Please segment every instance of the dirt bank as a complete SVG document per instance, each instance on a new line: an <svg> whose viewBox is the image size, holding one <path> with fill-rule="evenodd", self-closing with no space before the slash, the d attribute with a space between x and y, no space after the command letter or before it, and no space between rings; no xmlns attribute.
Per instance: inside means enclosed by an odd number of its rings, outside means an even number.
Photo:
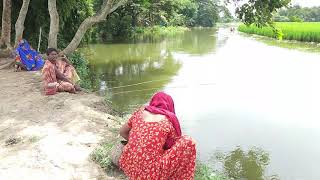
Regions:
<svg viewBox="0 0 320 180"><path fill-rule="evenodd" d="M112 131L119 127L119 119L109 114L111 111L103 102L101 98L93 94L84 93L76 94L60 93L54 96L44 96L41 92L41 81L39 72L13 72L13 70L0 70L0 175L0 179L60 179L119 179L119 177L108 177L95 163L90 160L90 154L102 139L109 139L112 135Z"/></svg>

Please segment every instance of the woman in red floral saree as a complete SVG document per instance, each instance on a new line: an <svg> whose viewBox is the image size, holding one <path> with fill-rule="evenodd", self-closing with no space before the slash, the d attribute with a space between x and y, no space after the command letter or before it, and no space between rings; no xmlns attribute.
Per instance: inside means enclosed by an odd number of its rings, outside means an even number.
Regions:
<svg viewBox="0 0 320 180"><path fill-rule="evenodd" d="M144 108L140 109L134 113L129 120L120 130L120 135L129 141L123 149L119 162L120 167L130 179L153 179L157 180L161 179L186 180L194 179L196 156L195 142L190 137L182 136L179 122L175 114L173 99L168 95L162 92L159 92L153 96L149 105Z"/></svg>

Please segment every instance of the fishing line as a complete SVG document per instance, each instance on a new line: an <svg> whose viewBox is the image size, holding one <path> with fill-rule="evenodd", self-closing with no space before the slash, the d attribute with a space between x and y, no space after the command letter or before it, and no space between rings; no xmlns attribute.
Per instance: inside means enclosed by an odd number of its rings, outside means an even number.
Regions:
<svg viewBox="0 0 320 180"><path fill-rule="evenodd" d="M160 87L156 88L152 88L144 89L137 90L125 91L113 93L111 94L114 95L123 94L135 92L140 92L152 90L157 90L162 88ZM165 87L168 88L174 89L177 88L186 88L190 87L188 86L184 85L186 86L181 86L169 87ZM204 86L215 85L215 83L207 83L203 84L198 84L198 86Z"/></svg>
<svg viewBox="0 0 320 180"><path fill-rule="evenodd" d="M155 80L142 82L133 84L126 85L120 86L109 88L107 88L111 90L112 89L117 89L126 87L130 87L139 85L144 84L155 82L164 81L171 80L169 79L163 79L159 80Z"/></svg>

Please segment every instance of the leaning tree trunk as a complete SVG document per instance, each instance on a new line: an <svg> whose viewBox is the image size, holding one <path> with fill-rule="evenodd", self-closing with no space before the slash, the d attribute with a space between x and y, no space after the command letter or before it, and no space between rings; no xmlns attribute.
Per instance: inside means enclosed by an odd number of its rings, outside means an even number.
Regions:
<svg viewBox="0 0 320 180"><path fill-rule="evenodd" d="M61 53L66 54L70 54L76 50L76 49L79 45L83 37L87 31L89 29L95 24L102 21L106 19L107 15L111 13L117 9L119 7L124 4L127 0L123 0L117 1L119 2L114 5L113 4L113 0L104 0L103 4L99 12L94 16L86 18L81 24L74 37L70 43Z"/></svg>
<svg viewBox="0 0 320 180"><path fill-rule="evenodd" d="M50 16L50 27L48 43L48 47L53 48L57 48L57 36L59 32L59 16L56 5L56 0L48 0L48 8Z"/></svg>
<svg viewBox="0 0 320 180"><path fill-rule="evenodd" d="M3 4L2 19L2 26L1 35L0 44L0 48L3 49L11 48L11 8L12 4L11 0L3 0Z"/></svg>
<svg viewBox="0 0 320 180"><path fill-rule="evenodd" d="M15 39L15 44L17 44L19 40L23 38L24 24L26 16L26 15L28 11L30 0L23 0L23 3L21 8L20 11L18 18L15 25L15 32L16 30Z"/></svg>

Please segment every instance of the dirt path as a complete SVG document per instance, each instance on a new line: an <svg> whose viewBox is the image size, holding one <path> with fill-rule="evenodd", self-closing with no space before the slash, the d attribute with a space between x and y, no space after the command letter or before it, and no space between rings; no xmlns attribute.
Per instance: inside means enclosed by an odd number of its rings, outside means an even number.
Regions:
<svg viewBox="0 0 320 180"><path fill-rule="evenodd" d="M60 93L54 96L43 96L40 91L41 87L40 72L14 72L11 70L0 70L0 175L0 179L8 179L12 180L19 179L57 179L61 180L68 179L119 179L116 177L108 177L95 163L91 161L89 155L102 139L107 139L113 135L110 130L119 127L118 119L108 114L108 108L105 108L100 98L92 94L76 94Z"/></svg>

